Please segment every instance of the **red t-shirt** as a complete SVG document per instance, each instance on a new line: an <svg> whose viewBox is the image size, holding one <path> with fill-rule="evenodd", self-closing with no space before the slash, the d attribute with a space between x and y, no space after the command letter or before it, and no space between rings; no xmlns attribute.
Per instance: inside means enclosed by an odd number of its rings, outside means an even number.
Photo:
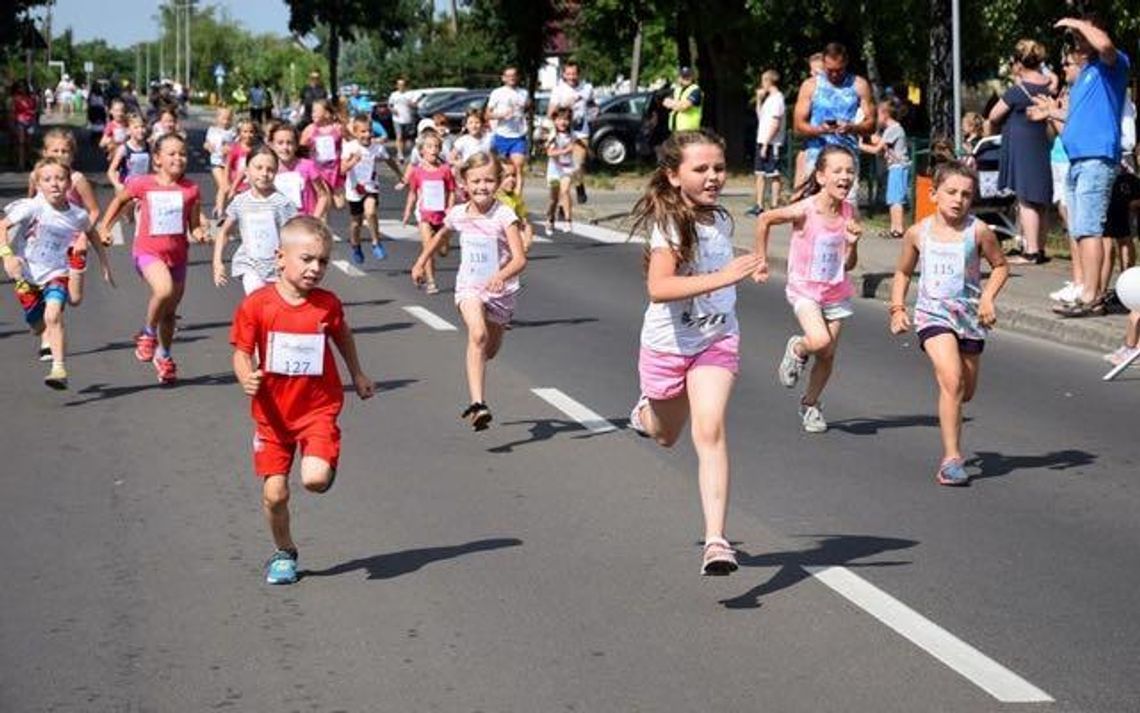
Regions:
<svg viewBox="0 0 1140 713"><path fill-rule="evenodd" d="M450 166L444 163L433 167L424 162L419 164L413 167L409 181L418 194L418 220L436 226L442 225L446 214L446 202L443 209L434 210L425 205L425 184L431 182L442 183L444 190L444 200L455 192L456 184Z"/></svg>
<svg viewBox="0 0 1140 713"><path fill-rule="evenodd" d="M190 216L199 209L200 194L197 185L183 177L174 184L160 184L157 175L150 174L137 177L126 183L125 190L127 194L139 201L139 220L137 233L132 250L134 255L146 254L167 258L167 263L173 265L183 264L187 259Z"/></svg>
<svg viewBox="0 0 1140 713"><path fill-rule="evenodd" d="M266 372L257 395L252 400L251 411L255 421L286 433L298 431L316 414L339 413L344 401L344 393L329 340L346 327L341 301L332 292L318 288L312 290L303 304L291 305L282 298L275 285L271 284L248 295L236 310L231 331L231 342L236 349L252 355L256 350L261 363L259 368ZM291 375L270 372L275 356L269 353L271 337L279 344L282 339L318 335L325 335L322 374L318 376Z"/></svg>
<svg viewBox="0 0 1140 713"><path fill-rule="evenodd" d="M239 184L235 190L235 193L240 192L248 188L245 173L246 165L251 152L250 148L239 143L235 143L231 145L226 157L227 167L227 175L230 182L234 182L240 174L241 178Z"/></svg>

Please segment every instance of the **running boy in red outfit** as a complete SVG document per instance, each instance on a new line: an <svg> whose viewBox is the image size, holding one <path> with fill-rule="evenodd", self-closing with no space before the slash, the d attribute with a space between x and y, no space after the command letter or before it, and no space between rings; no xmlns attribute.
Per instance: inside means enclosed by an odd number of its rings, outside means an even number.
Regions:
<svg viewBox="0 0 1140 713"><path fill-rule="evenodd" d="M362 400L374 395L374 384L361 370L352 333L345 320L341 301L332 293L317 287L326 271L333 242L332 234L321 220L301 214L286 222L281 231L278 255L279 280L248 295L236 310L232 327L233 367L239 384L252 399L252 415L255 423L254 464L257 475L263 479L263 506L277 550L267 565L267 583L290 584L296 581L297 548L290 534L288 477L298 445L301 451L301 480L307 491L325 493L334 482L340 449L340 431L336 422L345 398L329 339L336 345L350 373L355 390Z"/></svg>

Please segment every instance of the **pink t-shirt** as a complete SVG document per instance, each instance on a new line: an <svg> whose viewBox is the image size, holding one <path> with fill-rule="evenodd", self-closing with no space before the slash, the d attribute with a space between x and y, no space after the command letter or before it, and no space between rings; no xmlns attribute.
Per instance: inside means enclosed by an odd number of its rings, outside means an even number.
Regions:
<svg viewBox="0 0 1140 713"><path fill-rule="evenodd" d="M465 203L454 206L447 212L444 221L445 226L459 234L461 254L455 289L457 296L464 292L486 293L486 285L496 272L511 260L512 256L506 230L508 226L519 222L513 210L496 200L484 214L472 203ZM520 289L517 276L507 280L501 295L512 295Z"/></svg>
<svg viewBox="0 0 1140 713"><path fill-rule="evenodd" d="M456 186L453 173L447 164L440 164L434 167L421 163L412 167L409 183L418 195L417 209L419 221L428 223L433 226L437 226L445 222L447 198L453 194Z"/></svg>
<svg viewBox="0 0 1140 713"><path fill-rule="evenodd" d="M800 202L804 209L803 228L793 231L789 250L786 292L788 300L794 304L798 299L809 299L823 306L847 300L854 295L854 287L844 268L847 252L846 224L854 219L854 208L847 202L842 203L839 216L830 222L820 211L816 197L812 196Z"/></svg>
<svg viewBox="0 0 1140 713"><path fill-rule="evenodd" d="M252 152L251 148L239 143L235 143L231 145L226 157L226 167L228 180L232 183L236 180L241 180L235 189L235 193L248 189L248 182L245 175L246 166Z"/></svg>
<svg viewBox="0 0 1140 713"><path fill-rule="evenodd" d="M331 166L338 166L342 148L342 132L339 124L332 123L321 126L315 125L309 139L308 146L310 150L310 157L322 171L326 170Z"/></svg>
<svg viewBox="0 0 1140 713"><path fill-rule="evenodd" d="M132 250L133 255L150 255L162 258L169 265L180 265L186 263L188 251L188 235L191 215L199 209L199 188L184 177L173 184L163 185L156 175L143 175L125 184L126 193L138 201L138 227Z"/></svg>
<svg viewBox="0 0 1140 713"><path fill-rule="evenodd" d="M284 162L280 163L274 182L277 189L289 198L302 214L313 215L317 201L317 193L314 183L321 178L321 174L314 162L309 159L295 159L292 167L287 166Z"/></svg>

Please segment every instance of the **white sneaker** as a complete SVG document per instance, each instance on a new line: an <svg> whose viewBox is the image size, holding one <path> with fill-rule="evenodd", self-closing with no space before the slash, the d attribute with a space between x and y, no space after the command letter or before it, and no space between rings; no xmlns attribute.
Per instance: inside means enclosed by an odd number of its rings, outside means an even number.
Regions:
<svg viewBox="0 0 1140 713"><path fill-rule="evenodd" d="M1121 346L1114 352L1104 355L1104 359L1114 366L1118 366L1135 358L1137 354L1140 354L1140 347L1136 347L1130 348L1126 346Z"/></svg>
<svg viewBox="0 0 1140 713"><path fill-rule="evenodd" d="M1072 302L1082 296L1083 292L1083 286L1070 282L1066 282L1064 286L1060 289L1049 294L1050 300L1061 302Z"/></svg>
<svg viewBox="0 0 1140 713"><path fill-rule="evenodd" d="M640 416L642 409L648 405L649 401L648 397L641 395L631 411L629 420L630 428L643 437L649 437L645 429Z"/></svg>
<svg viewBox="0 0 1140 713"><path fill-rule="evenodd" d="M803 340L801 336L794 335L787 340L785 352L778 366L777 372L779 383L788 388L794 387L801 376L807 362L806 358L799 357L795 351L795 345Z"/></svg>
<svg viewBox="0 0 1140 713"><path fill-rule="evenodd" d="M808 406L801 403L799 411L804 431L810 433L822 433L827 431L828 426L824 418L819 404Z"/></svg>

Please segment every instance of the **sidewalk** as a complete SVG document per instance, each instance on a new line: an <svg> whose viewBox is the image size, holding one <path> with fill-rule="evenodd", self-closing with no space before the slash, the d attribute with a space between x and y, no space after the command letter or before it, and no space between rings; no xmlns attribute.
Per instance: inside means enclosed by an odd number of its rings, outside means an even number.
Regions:
<svg viewBox="0 0 1140 713"><path fill-rule="evenodd" d="M1120 314L1074 319L1062 319L1052 313L1048 293L1057 289L1070 277L1069 261L1056 259L1043 266L1010 266L1010 278L998 299L998 329L1009 330L1055 342L1100 351L1110 351L1121 345L1127 316ZM862 297L885 302L889 300L893 274L900 247L899 241L868 235L859 242L859 264L852 274ZM575 222L585 222L621 231L628 229L625 217L639 196L638 192L627 189L606 190L594 188L589 191L589 203L574 206ZM756 220L744 213L753 203L753 194L747 189L731 184L723 195L723 201L735 221L734 243L741 249L750 249L753 243ZM769 259L774 272L783 274L785 268L791 226L779 226L773 230L769 245ZM542 215L547 199L541 180L536 177L527 181L526 200L533 213ZM916 287L913 280L908 297L913 304Z"/></svg>

